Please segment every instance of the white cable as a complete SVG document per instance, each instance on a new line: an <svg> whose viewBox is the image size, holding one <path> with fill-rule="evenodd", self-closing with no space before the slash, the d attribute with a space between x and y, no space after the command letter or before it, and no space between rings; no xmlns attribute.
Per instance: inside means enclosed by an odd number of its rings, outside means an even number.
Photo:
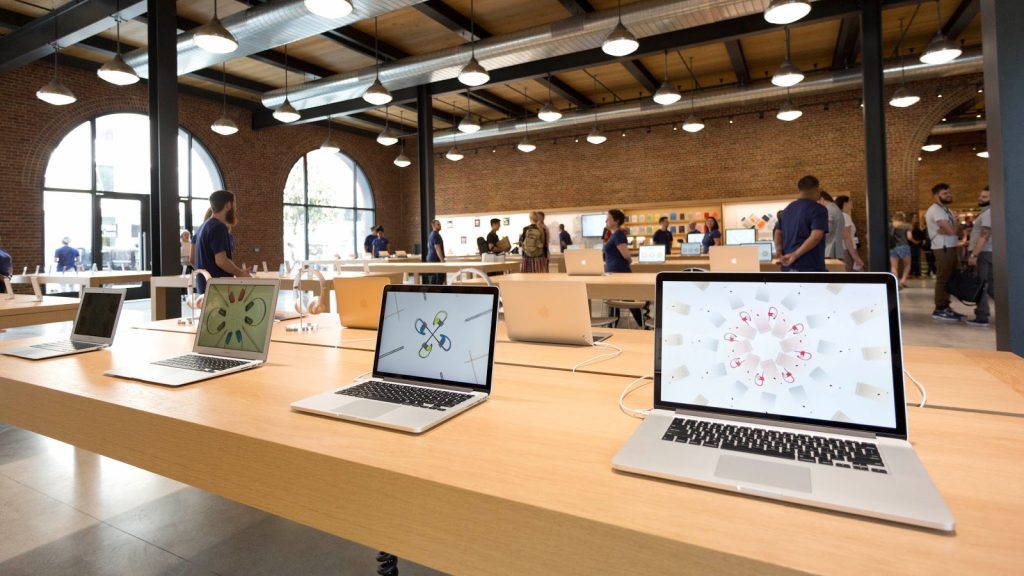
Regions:
<svg viewBox="0 0 1024 576"><path fill-rule="evenodd" d="M602 342L594 342L592 346L610 349L613 352L607 352L580 362L573 366L572 372L576 372L578 368L594 363L618 357L622 353L622 349L616 346Z"/></svg>
<svg viewBox="0 0 1024 576"><path fill-rule="evenodd" d="M918 407L924 408L927 402L927 392L924 386L908 371L904 369L904 374L913 382L921 394L922 398L920 403Z"/></svg>
<svg viewBox="0 0 1024 576"><path fill-rule="evenodd" d="M650 375L644 375L630 382L625 388L619 398L619 407L622 412L632 417L644 419L651 411L651 409L638 409L630 408L625 405L625 398L631 393L641 388L646 384L645 380L654 378Z"/></svg>

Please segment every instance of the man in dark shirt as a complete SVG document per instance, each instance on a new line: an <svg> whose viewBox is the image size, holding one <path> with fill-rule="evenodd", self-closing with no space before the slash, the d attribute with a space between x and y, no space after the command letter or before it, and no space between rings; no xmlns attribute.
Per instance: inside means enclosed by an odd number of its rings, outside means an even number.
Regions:
<svg viewBox="0 0 1024 576"><path fill-rule="evenodd" d="M497 246L500 240L497 232L500 228L501 224L501 220L497 218L492 218L490 221L491 230L486 237L488 252L493 253L501 253Z"/></svg>
<svg viewBox="0 0 1024 576"><path fill-rule="evenodd" d="M806 176L798 182L799 198L790 203L783 211L779 228L775 233L777 246L781 236L782 254L779 259L783 271L826 272L824 235L828 232L828 212L825 207L819 204L820 194L819 181L813 176Z"/></svg>
<svg viewBox="0 0 1024 576"><path fill-rule="evenodd" d="M389 240L384 235L384 230L383 226L377 226L376 231L376 236L372 243L372 255L374 258L378 258L382 257L382 252L387 252L389 248Z"/></svg>
<svg viewBox="0 0 1024 576"><path fill-rule="evenodd" d="M573 244L571 236L565 229L564 224L559 224L559 239L560 251L564 253L569 246Z"/></svg>
<svg viewBox="0 0 1024 576"><path fill-rule="evenodd" d="M660 229L655 232L652 239L652 244L664 246L666 257L671 253L671 247L673 240L673 235L668 229L669 219L663 215L659 220Z"/></svg>
<svg viewBox="0 0 1024 576"><path fill-rule="evenodd" d="M2 280L4 278L10 278L13 274L13 270L12 257L0 247L0 293L4 293L6 291L5 286Z"/></svg>
<svg viewBox="0 0 1024 576"><path fill-rule="evenodd" d="M229 191L218 190L209 197L212 214L201 226L195 236L194 244L196 269L205 269L213 278L226 277L250 277L249 272L237 266L232 260L233 254L234 240L230 230L237 222L235 195ZM205 278L200 274L197 278L196 291L201 294L205 292Z"/></svg>
<svg viewBox="0 0 1024 576"><path fill-rule="evenodd" d="M79 258L79 252L75 249L69 246L70 239L67 237L62 238L62 246L55 251L54 261L57 263L57 271L59 272L76 270L76 264Z"/></svg>
<svg viewBox="0 0 1024 576"><path fill-rule="evenodd" d="M441 222L435 219L431 223L431 231L428 236L426 245L425 262L441 263L445 261L444 241L440 234L441 226ZM423 284L440 284L442 285L446 283L446 274L442 273L422 274Z"/></svg>
<svg viewBox="0 0 1024 576"><path fill-rule="evenodd" d="M363 246L364 248L364 253L368 254L372 254L373 250L373 242L376 238L377 225L371 227L370 234L365 237Z"/></svg>

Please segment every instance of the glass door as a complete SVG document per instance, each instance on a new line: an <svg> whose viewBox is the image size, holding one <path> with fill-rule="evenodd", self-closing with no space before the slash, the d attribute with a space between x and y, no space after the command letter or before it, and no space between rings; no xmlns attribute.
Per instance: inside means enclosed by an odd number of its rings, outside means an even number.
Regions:
<svg viewBox="0 0 1024 576"><path fill-rule="evenodd" d="M148 199L127 195L106 193L96 196L95 225L99 235L94 240L99 251L98 268L103 270L124 271L133 271L148 270L150 260L147 243L149 225L148 208ZM127 285L129 289L128 298L143 298L148 296L141 283L134 283Z"/></svg>

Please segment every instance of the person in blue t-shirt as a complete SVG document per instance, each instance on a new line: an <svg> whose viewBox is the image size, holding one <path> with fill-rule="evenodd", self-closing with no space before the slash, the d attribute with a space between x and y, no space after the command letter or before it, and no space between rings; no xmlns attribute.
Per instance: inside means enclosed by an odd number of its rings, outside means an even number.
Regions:
<svg viewBox="0 0 1024 576"><path fill-rule="evenodd" d="M782 213L779 227L775 232L777 246L781 242L782 252L779 260L782 271L817 272L825 272L825 236L828 231L828 211L819 203L820 195L819 180L813 176L806 176L798 182L799 198L785 207Z"/></svg>
<svg viewBox="0 0 1024 576"><path fill-rule="evenodd" d="M9 253L0 248L0 293L4 293L6 291L4 283L2 282L2 278L10 278L13 274L13 267L12 258Z"/></svg>
<svg viewBox="0 0 1024 576"><path fill-rule="evenodd" d="M389 240L384 237L384 230L383 226L378 226L376 230L376 236L372 243L372 256L375 258L381 258L381 252L388 252Z"/></svg>
<svg viewBox="0 0 1024 576"><path fill-rule="evenodd" d="M621 210L612 209L607 212L606 223L606 228L609 234L608 238L603 246L604 262L605 273L631 273L631 258L626 233L622 230L625 220L625 215ZM640 309L630 308L638 326L643 327L643 313Z"/></svg>
<svg viewBox="0 0 1024 576"><path fill-rule="evenodd" d="M439 263L445 261L444 242L440 234L441 226L440 221L435 219L431 223L431 231L428 236L427 241L427 248L425 256L425 261ZM445 284L446 274L424 274L424 283L429 284Z"/></svg>
<svg viewBox="0 0 1024 576"><path fill-rule="evenodd" d="M237 224L237 211L234 193L220 189L209 197L211 215L201 226L194 237L195 269L205 269L213 278L226 277L250 277L249 272L237 266L232 260L233 256L234 240L230 229ZM197 293L204 294L206 282L204 277L200 275L197 279L196 288Z"/></svg>
<svg viewBox="0 0 1024 576"><path fill-rule="evenodd" d="M59 272L76 270L76 265L79 259L79 253L76 249L69 246L70 240L67 236L62 239L62 246L55 251L54 262L57 263L57 271Z"/></svg>
<svg viewBox="0 0 1024 576"><path fill-rule="evenodd" d="M705 222L705 232L701 242L703 254L708 254L711 246L722 245L722 234L717 219L714 217L708 217Z"/></svg>
<svg viewBox="0 0 1024 576"><path fill-rule="evenodd" d="M373 242L376 237L377 226L375 225L370 228L370 234L365 237L363 246L364 248L364 253L368 255L372 255L373 251Z"/></svg>
<svg viewBox="0 0 1024 576"><path fill-rule="evenodd" d="M664 246L666 256L670 255L671 251L671 247L673 240L673 234L668 230L669 226L669 221L666 216L662 216L659 220L659 229L653 233L652 244Z"/></svg>

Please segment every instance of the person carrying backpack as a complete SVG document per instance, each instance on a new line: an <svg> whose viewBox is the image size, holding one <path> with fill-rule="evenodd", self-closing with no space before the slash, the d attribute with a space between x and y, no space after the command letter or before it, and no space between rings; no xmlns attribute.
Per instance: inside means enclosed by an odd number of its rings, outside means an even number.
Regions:
<svg viewBox="0 0 1024 576"><path fill-rule="evenodd" d="M538 212L534 211L529 216L531 223L523 229L520 239L520 247L522 256L521 273L546 273L548 269L548 259L546 255L546 240L544 232L539 226L540 216Z"/></svg>

